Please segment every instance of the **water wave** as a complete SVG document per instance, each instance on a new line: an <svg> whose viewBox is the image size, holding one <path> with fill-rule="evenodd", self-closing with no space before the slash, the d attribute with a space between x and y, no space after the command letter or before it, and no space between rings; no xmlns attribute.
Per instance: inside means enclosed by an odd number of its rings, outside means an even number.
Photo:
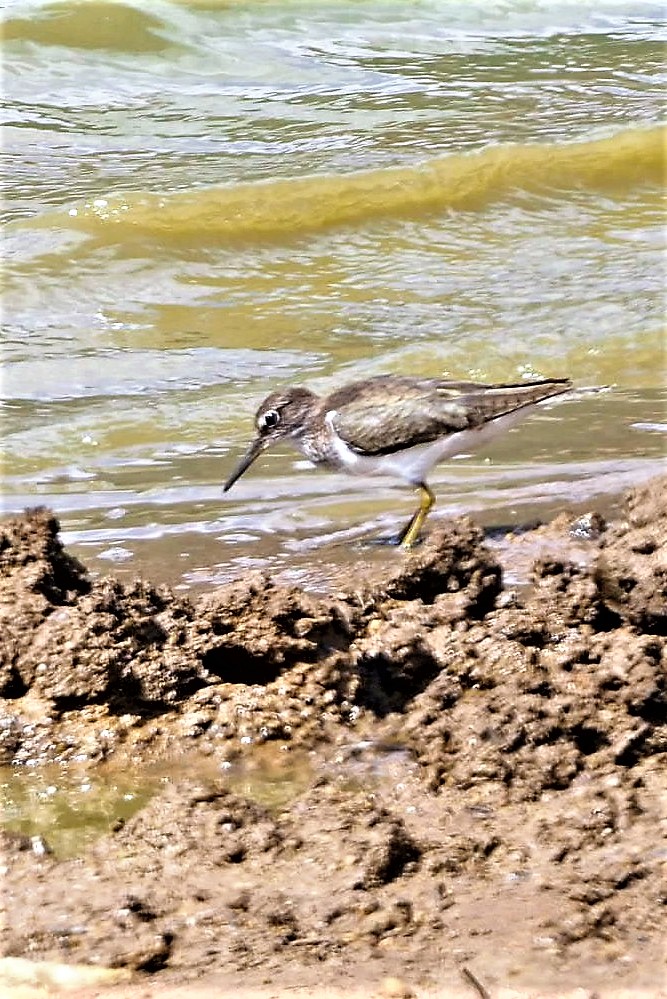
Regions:
<svg viewBox="0 0 667 999"><path fill-rule="evenodd" d="M479 211L517 194L567 198L583 190L621 196L641 185L661 185L665 170L665 131L663 127L628 129L605 138L568 143L491 146L473 153L449 154L410 166L379 169L348 174L320 175L220 186L166 195L143 193L96 199L67 211L48 212L24 225L74 228L106 243L124 242L136 237L166 240L258 241L297 237L342 226L361 225L384 218L417 218L450 210Z"/></svg>
<svg viewBox="0 0 667 999"><path fill-rule="evenodd" d="M167 49L173 42L160 35L166 24L162 19L128 4L121 3L116 0L90 0L86 3L57 0L39 8L31 7L18 14L6 13L0 25L0 36L5 43L11 41L28 42L42 46L60 46L72 49L99 49L118 52L153 52Z"/></svg>

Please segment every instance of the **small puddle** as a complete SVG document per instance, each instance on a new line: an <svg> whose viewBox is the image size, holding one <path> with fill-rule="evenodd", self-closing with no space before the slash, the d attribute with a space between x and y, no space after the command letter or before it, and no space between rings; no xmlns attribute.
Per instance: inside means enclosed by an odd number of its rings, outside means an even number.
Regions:
<svg viewBox="0 0 667 999"><path fill-rule="evenodd" d="M187 780L222 783L237 794L275 812L287 806L312 783L316 772L335 773L344 788L354 789L374 781L404 777L407 764L406 750L399 746L370 742L354 742L338 749L330 759L314 761L312 754L291 752L278 745L261 746L250 756L234 763L195 753L159 763L131 768L125 763L106 763L98 767L50 764L39 767L0 767L1 826L5 830L44 840L59 860L81 855L92 842L110 832L120 823L128 820L169 784Z"/></svg>
<svg viewBox="0 0 667 999"><path fill-rule="evenodd" d="M109 770L94 770L68 766L48 765L34 768L0 768L0 799L2 807L2 825L4 829L32 837L43 837L56 856L63 859L79 855L94 840L110 831L116 823L129 819L146 804L159 788L160 782L156 776L145 773L132 774L125 769Z"/></svg>
<svg viewBox="0 0 667 999"><path fill-rule="evenodd" d="M277 810L290 802L312 780L312 767L308 760L294 756L276 748L268 753L264 748L255 757L236 764L220 763L211 757L197 754L133 769L124 764L108 764L95 768L81 766L5 767L0 769L0 799L2 829L32 837L42 837L59 860L80 855L90 843L113 830L119 822L126 822L168 784L185 779L221 781L241 796L251 799L271 810Z"/></svg>

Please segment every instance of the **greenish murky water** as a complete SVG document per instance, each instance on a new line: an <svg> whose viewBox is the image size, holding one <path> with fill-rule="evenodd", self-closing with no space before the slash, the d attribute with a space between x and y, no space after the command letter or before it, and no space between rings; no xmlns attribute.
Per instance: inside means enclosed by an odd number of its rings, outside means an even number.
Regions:
<svg viewBox="0 0 667 999"><path fill-rule="evenodd" d="M271 452L224 498L220 487L251 433L251 416L259 400L276 385L297 382L325 391L356 377L388 371L492 380L568 374L580 385L610 384L612 391L554 407L484 454L444 465L432 476L439 500L434 517L467 510L491 525L549 515L568 501L595 504L657 471L665 454L664 277L664 65L662 5L636 2L341 2L142 2L15 0L4 8L6 270L4 275L3 500L7 512L46 502L60 514L66 541L99 572L148 573L185 587L207 585L256 565L272 567L317 586L327 564L345 566L363 541L398 530L415 502L406 488L317 473L286 451Z"/></svg>
<svg viewBox="0 0 667 999"><path fill-rule="evenodd" d="M0 773L0 799L3 828L34 838L33 848L37 854L44 848L43 843L59 857L77 856L90 842L110 831L117 822L126 820L143 807L160 786L160 780L146 773L136 774L101 770L91 771L90 767L63 767L54 765L31 768L1 768Z"/></svg>
<svg viewBox="0 0 667 999"><path fill-rule="evenodd" d="M286 805L307 785L312 776L312 765L306 756L284 753L280 747L258 748L252 757L233 765L196 753L166 759L159 764L129 766L111 763L93 767L88 764L46 765L0 768L0 813L3 828L32 838L36 856L46 848L62 858L80 855L88 845L134 815L169 783L179 779L215 784L224 783L230 790L271 810L277 810Z"/></svg>

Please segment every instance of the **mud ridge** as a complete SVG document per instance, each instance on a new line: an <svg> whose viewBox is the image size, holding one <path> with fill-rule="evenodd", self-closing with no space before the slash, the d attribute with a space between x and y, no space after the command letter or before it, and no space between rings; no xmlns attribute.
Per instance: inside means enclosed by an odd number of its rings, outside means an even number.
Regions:
<svg viewBox="0 0 667 999"><path fill-rule="evenodd" d="M649 989L659 981L667 897L662 877L667 726L667 480L661 478L627 496L623 521L607 526L594 516L585 558L569 558L564 536L579 527L562 518L546 529L557 542L534 564L531 586L520 594L504 589L500 564L471 520L451 521L382 577L360 574L353 589L323 598L255 574L191 601L164 587L93 578L62 548L54 515L40 508L3 523L0 532L0 744L5 765L118 761L134 765L196 753L215 761L208 779L175 778L138 813L73 859L61 859L27 838L5 832L6 895L12 912L3 929L4 954L129 968L139 974L188 979L208 971L235 975L235 981L299 983L409 972L424 982L439 983L466 961L482 962L491 981L602 983L622 981ZM269 809L230 789L218 767L273 746L282 754L309 753L310 779L288 803Z"/></svg>

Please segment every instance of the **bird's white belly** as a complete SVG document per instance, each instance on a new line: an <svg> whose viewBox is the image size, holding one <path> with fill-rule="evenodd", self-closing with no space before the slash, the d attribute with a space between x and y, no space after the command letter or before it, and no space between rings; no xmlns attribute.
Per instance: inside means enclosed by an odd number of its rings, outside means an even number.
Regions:
<svg viewBox="0 0 667 999"><path fill-rule="evenodd" d="M474 450L494 439L521 421L533 408L528 406L491 421L478 428L452 433L433 442L413 446L402 451L384 455L363 455L353 450L343 441L334 435L333 445L338 463L349 473L363 475L385 475L394 476L416 485L424 481L429 471L438 463L457 454ZM328 423L334 413L327 415Z"/></svg>

